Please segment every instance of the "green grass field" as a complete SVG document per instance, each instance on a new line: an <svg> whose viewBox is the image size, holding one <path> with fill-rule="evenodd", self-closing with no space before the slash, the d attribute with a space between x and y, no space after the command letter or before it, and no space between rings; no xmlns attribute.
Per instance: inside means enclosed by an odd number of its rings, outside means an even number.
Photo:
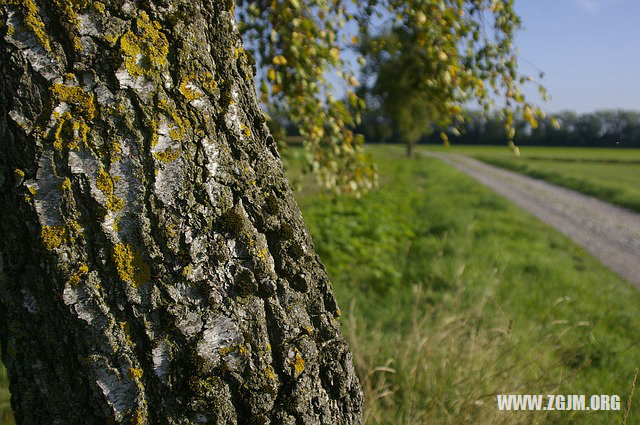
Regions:
<svg viewBox="0 0 640 425"><path fill-rule="evenodd" d="M366 419L370 424L421 423L620 423L622 412L497 412L495 394L619 394L625 405L635 369L640 363L640 293L557 232L445 164L429 159L405 159L401 147L375 147L369 149L380 168L382 182L380 190L358 199L331 199L309 190L298 197L317 249L332 277L337 298L344 311L344 330L352 346L356 366L366 393ZM634 406L629 424L640 421L638 410Z"/></svg>
<svg viewBox="0 0 640 425"><path fill-rule="evenodd" d="M451 148L435 147L428 147L428 149L444 150L472 156L485 162L576 190L635 211L640 213L640 149L569 148L559 147L520 147L521 156L516 158L508 147L492 146L456 146Z"/></svg>
<svg viewBox="0 0 640 425"><path fill-rule="evenodd" d="M495 394L587 394L618 394L624 411L636 366L640 366L640 292L612 273L563 236L449 166L428 158L405 159L402 147L370 147L369 151L380 168L381 188L358 199L347 197L335 198L320 194L298 171L297 150L290 151L289 168L293 180L307 183L297 197L317 250L327 268L342 312L342 325L353 352L355 366L366 394L365 417L368 424L456 424L460 423L501 424L557 423L605 424L622 422L623 412L498 412ZM639 399L634 400L628 424L640 423Z"/></svg>

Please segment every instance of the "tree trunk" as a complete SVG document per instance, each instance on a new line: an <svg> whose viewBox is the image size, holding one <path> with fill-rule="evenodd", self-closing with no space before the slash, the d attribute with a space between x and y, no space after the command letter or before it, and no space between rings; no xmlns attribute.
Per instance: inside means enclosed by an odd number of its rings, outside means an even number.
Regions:
<svg viewBox="0 0 640 425"><path fill-rule="evenodd" d="M414 153L414 149L416 142L412 141L408 141L405 143L406 151L406 156L410 158L413 157Z"/></svg>
<svg viewBox="0 0 640 425"><path fill-rule="evenodd" d="M339 312L324 269L318 259L286 179L278 153L255 97L252 60L242 49L235 23L232 0L160 0L103 2L83 0L0 0L0 147L1 305L0 330L4 361L11 382L12 404L18 423L261 423L347 424L360 422L362 397L347 344L339 332Z"/></svg>

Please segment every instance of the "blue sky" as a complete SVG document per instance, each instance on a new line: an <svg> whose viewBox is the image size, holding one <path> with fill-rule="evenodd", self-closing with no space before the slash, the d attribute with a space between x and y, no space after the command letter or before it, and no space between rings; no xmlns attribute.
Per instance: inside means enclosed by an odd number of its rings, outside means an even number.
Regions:
<svg viewBox="0 0 640 425"><path fill-rule="evenodd" d="M517 45L522 59L520 63L521 71L536 77L538 68L545 72L545 77L542 81L551 96L551 101L541 104L546 111L553 112L569 109L579 112L618 108L640 110L640 0L515 0L516 9L522 18L525 29L520 32L517 38ZM530 99L540 101L534 86L525 92L530 94Z"/></svg>

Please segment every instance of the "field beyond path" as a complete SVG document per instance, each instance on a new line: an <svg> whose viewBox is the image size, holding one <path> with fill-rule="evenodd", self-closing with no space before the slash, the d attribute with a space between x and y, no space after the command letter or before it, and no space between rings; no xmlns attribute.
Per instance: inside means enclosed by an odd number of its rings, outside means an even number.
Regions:
<svg viewBox="0 0 640 425"><path fill-rule="evenodd" d="M490 165L466 156L439 152L426 152L428 156L442 160L469 175L491 188L569 237L611 269L640 288L640 215L577 192L507 170Z"/></svg>

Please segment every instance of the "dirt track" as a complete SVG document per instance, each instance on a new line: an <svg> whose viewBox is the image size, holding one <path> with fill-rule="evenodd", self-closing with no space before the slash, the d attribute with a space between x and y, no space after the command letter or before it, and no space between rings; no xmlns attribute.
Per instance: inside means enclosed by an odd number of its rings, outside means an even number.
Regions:
<svg viewBox="0 0 640 425"><path fill-rule="evenodd" d="M640 215L580 193L487 164L465 156L430 151L427 155L441 160L468 174L552 226L572 239L608 267L640 288Z"/></svg>

